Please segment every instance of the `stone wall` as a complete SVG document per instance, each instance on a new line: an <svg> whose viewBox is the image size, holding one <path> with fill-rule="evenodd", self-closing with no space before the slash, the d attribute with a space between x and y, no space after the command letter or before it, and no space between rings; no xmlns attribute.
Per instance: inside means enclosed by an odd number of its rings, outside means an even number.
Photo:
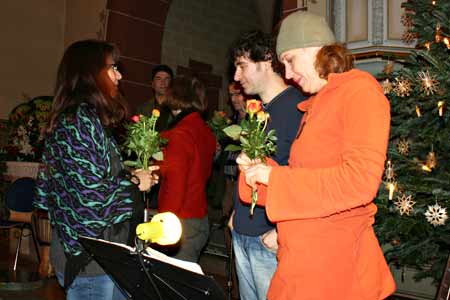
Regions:
<svg viewBox="0 0 450 300"><path fill-rule="evenodd" d="M190 60L210 65L214 84L220 77L222 81L222 90L216 97L212 91L212 86L205 82L210 88L210 96L219 99L209 99L221 109L225 109L227 99L226 88L228 77L227 73L229 64L227 53L230 46L240 33L260 27L257 15L251 0L229 0L225 1L215 0L198 0L194 1L186 0L173 0L168 13L164 30L161 61L176 70L180 68L190 68Z"/></svg>

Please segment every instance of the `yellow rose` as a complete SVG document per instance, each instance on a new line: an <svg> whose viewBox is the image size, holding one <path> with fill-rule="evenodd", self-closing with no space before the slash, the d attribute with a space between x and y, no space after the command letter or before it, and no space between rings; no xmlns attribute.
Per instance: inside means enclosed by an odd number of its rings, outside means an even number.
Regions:
<svg viewBox="0 0 450 300"><path fill-rule="evenodd" d="M263 111L259 111L257 114L257 120L263 122L261 121L265 121L267 117L265 112Z"/></svg>
<svg viewBox="0 0 450 300"><path fill-rule="evenodd" d="M161 116L160 115L160 111L157 109L153 109L152 112L152 116L157 117Z"/></svg>

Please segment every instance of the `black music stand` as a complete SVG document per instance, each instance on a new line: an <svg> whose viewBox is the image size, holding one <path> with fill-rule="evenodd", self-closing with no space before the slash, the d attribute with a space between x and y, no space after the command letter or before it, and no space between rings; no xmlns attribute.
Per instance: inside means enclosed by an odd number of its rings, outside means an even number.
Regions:
<svg viewBox="0 0 450 300"><path fill-rule="evenodd" d="M188 300L192 299L205 300L224 300L225 298L223 291L213 279L207 276L190 271L162 261L144 253L142 255L145 271L140 262L139 256L136 251L132 251L129 247L110 243L102 240L80 237L80 241L84 247L93 257L97 262L115 281L123 291L127 293L129 299L144 300L152 299L161 300Z"/></svg>

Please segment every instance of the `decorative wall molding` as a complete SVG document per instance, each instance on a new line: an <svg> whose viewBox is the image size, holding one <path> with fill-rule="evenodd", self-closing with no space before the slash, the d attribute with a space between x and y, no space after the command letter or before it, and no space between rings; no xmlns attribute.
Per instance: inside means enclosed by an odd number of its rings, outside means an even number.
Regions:
<svg viewBox="0 0 450 300"><path fill-rule="evenodd" d="M401 55L410 51L415 45L413 44L409 45L403 42L401 38L404 29L400 21L402 13L401 3L405 0L336 0L333 7L334 13L334 28L337 41L346 44L348 49L354 54L363 56L367 53L371 57L392 53L396 55Z"/></svg>
<svg viewBox="0 0 450 300"><path fill-rule="evenodd" d="M383 21L384 25L383 38L383 45L402 47L411 49L415 47L415 43L407 44L402 41L402 35L405 29L400 20L404 10L401 8L401 4L405 0L377 0L383 2Z"/></svg>
<svg viewBox="0 0 450 300"><path fill-rule="evenodd" d="M359 48L368 47L372 45L372 30L373 32L372 16L373 12L372 7L372 0L346 0L346 7L344 11L345 15L346 22L344 23L345 27L345 40L347 44L348 49L355 49Z"/></svg>

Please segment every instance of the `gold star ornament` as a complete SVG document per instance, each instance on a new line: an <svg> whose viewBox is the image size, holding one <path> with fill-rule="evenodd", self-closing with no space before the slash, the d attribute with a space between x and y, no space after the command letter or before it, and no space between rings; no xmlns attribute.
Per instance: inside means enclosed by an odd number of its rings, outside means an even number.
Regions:
<svg viewBox="0 0 450 300"><path fill-rule="evenodd" d="M410 81L406 79L399 78L395 78L394 88L394 92L398 95L396 96L402 97L409 96L412 90Z"/></svg>
<svg viewBox="0 0 450 300"><path fill-rule="evenodd" d="M426 71L422 71L418 72L418 75L421 82L421 89L427 96L436 92L437 92L439 84L438 80L436 79L434 75L430 75L428 70Z"/></svg>
<svg viewBox="0 0 450 300"><path fill-rule="evenodd" d="M404 194L400 196L398 196L397 201L394 202L396 209L399 211L400 215L404 215L405 214L409 216L413 210L413 207L416 202L412 200L412 195L408 195Z"/></svg>

